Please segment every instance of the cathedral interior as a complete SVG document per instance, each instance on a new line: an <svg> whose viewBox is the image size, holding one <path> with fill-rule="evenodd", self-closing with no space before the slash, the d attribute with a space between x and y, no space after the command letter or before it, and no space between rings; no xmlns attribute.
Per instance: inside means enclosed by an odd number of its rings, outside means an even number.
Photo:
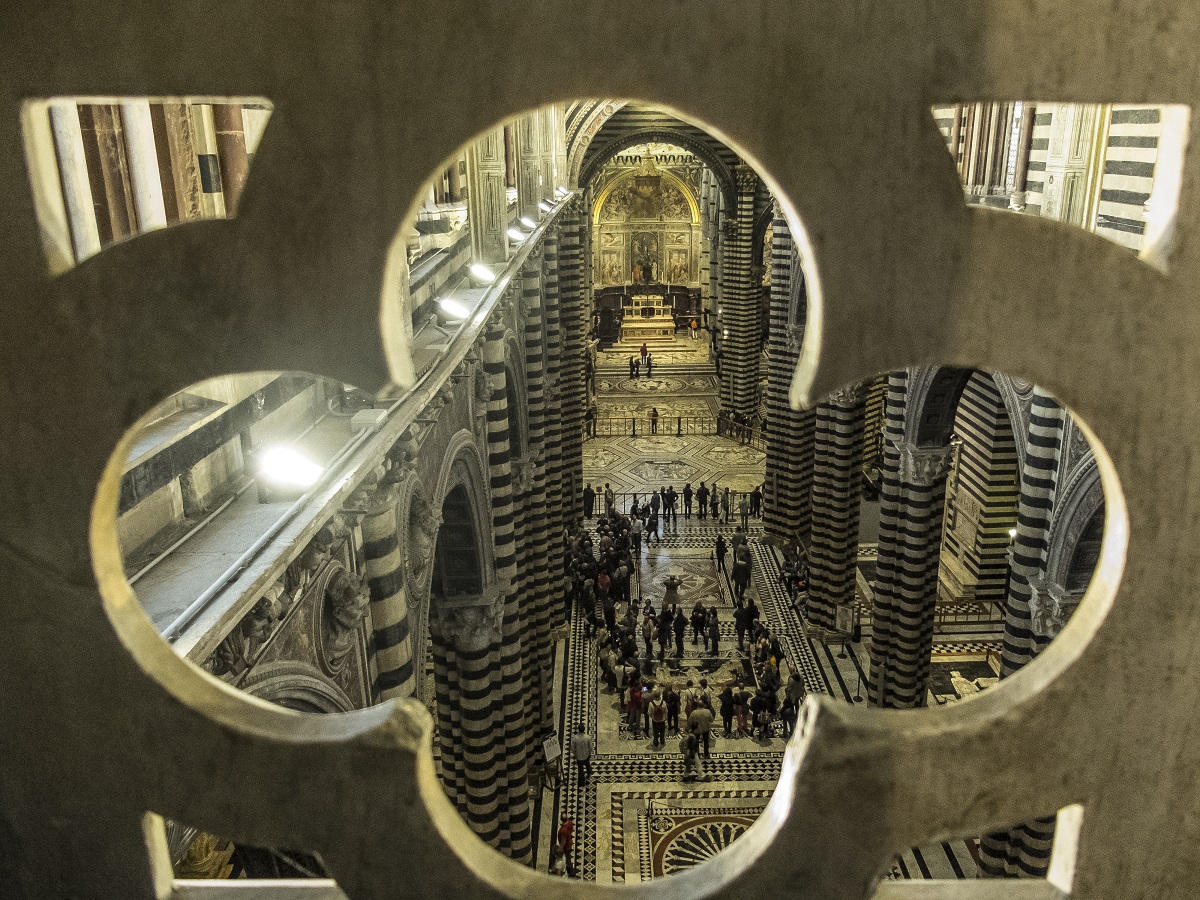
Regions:
<svg viewBox="0 0 1200 900"><path fill-rule="evenodd" d="M298 14L279 3L253 21L175 0L55 16L37 7L7 26L4 283L3 516L0 533L10 668L0 740L0 897L316 898L591 896L633 883L648 897L783 895L824 900L1195 897L1199 757L1186 710L1195 706L1199 495L1191 490L1200 412L1200 306L1181 301L1200 264L1191 229L1200 219L1189 100L1200 95L1200 11L1166 1L1128 23L1115 8L1079 1L1070 16L996 3L990 17L921 4L921 16L741 2L688 13L663 3L663 41L585 6L353 2ZM211 39L188 47L179 20L213 16ZM666 694L681 694L681 721L657 718ZM1098 50L1078 28L1091 15L1109 43Z"/></svg>

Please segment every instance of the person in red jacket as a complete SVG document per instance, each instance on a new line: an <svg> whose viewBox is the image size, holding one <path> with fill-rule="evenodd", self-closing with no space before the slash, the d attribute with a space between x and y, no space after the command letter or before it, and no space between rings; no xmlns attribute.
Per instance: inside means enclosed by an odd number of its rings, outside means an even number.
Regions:
<svg viewBox="0 0 1200 900"><path fill-rule="evenodd" d="M573 859L573 836L575 825L570 815L564 812L557 836L558 850L565 861L568 877L577 878L578 876Z"/></svg>

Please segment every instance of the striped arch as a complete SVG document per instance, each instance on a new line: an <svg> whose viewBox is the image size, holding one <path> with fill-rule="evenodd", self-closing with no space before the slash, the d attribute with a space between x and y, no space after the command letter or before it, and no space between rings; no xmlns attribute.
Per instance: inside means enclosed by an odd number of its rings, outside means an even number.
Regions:
<svg viewBox="0 0 1200 900"><path fill-rule="evenodd" d="M1061 499L1057 502L1054 519L1050 527L1049 544L1046 566L1046 581L1068 592L1071 570L1080 542L1097 514L1103 516L1104 498L1098 466L1091 452L1077 465L1060 492Z"/></svg>
<svg viewBox="0 0 1200 900"><path fill-rule="evenodd" d="M600 214L609 197L618 186L627 182L636 177L636 170L631 170L613 179L604 186L599 195L591 205L591 221L593 225L600 225ZM690 186L676 175L666 170L660 170L659 175L677 188L688 202L693 226L700 225L700 211L698 199Z"/></svg>
<svg viewBox="0 0 1200 900"><path fill-rule="evenodd" d="M569 109L566 119L566 139L568 159L568 185L575 190L581 185L580 173L585 156L592 140L606 122L610 119L622 108L627 105L628 101L604 100L583 102Z"/></svg>
<svg viewBox="0 0 1200 900"><path fill-rule="evenodd" d="M483 511L490 509L490 494L484 465L476 441L476 435L471 431L463 428L450 439L433 494L435 508L441 509L449 493L457 486L462 486L470 499L475 519L476 537L479 547L481 567L485 574L485 588L494 580L495 561L490 533Z"/></svg>

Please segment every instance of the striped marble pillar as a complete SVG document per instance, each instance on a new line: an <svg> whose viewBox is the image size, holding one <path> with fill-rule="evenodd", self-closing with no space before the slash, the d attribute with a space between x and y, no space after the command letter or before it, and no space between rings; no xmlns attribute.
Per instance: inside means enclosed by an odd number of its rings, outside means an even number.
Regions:
<svg viewBox="0 0 1200 900"><path fill-rule="evenodd" d="M816 407L815 448L812 487L812 528L809 549L809 588L808 617L815 626L834 628L837 606L854 601L858 544L858 531L862 486L861 467L866 385L856 384L835 393Z"/></svg>
<svg viewBox="0 0 1200 900"><path fill-rule="evenodd" d="M499 831L496 845L519 861L529 861L531 854L531 833L527 781L527 752L523 665L523 623L518 584L510 442L509 437L510 421L503 324L495 322L489 325L483 351L484 369L492 388L487 415L487 446L492 505L492 535L496 576L502 609L500 621L501 640L497 648L499 681L492 696L500 703L496 734L504 758L496 761L496 776L502 783L503 802L499 811ZM473 774L468 764L468 783Z"/></svg>
<svg viewBox="0 0 1200 900"><path fill-rule="evenodd" d="M1035 386L1031 406L1025 458L1021 474L1017 527L1011 553L1011 573L1007 598L1001 676L1006 677L1024 667L1049 643L1051 636L1036 629L1031 612L1034 592L1043 582L1049 549L1049 537L1057 491L1057 480L1068 414L1039 387ZM1024 823L1006 831L985 835L980 842L979 872L986 877L1045 877L1049 866L1055 829L1055 817L1044 817Z"/></svg>
<svg viewBox="0 0 1200 900"><path fill-rule="evenodd" d="M807 543L810 524L815 411L796 411L791 408L788 397L803 337L806 312L805 290L794 241L782 212L776 202L772 236L769 359L767 402L767 416L765 421L766 455L764 509L764 528L767 538L786 543Z"/></svg>
<svg viewBox="0 0 1200 900"><path fill-rule="evenodd" d="M367 511L362 521L363 551L370 595L372 631L372 652L376 676L374 691L379 701L409 696L413 692L415 681L409 612L397 524L397 498L394 488L388 487L363 495Z"/></svg>
<svg viewBox="0 0 1200 900"><path fill-rule="evenodd" d="M475 261L483 263L504 263L507 251L505 231L507 224L506 168L504 130L497 128L485 133L468 147L466 155L468 195L468 220L471 231L472 256Z"/></svg>
<svg viewBox="0 0 1200 900"><path fill-rule="evenodd" d="M578 199L571 199L561 215L562 223L559 240L559 258L560 322L562 341L562 358L559 391L561 406L562 466L559 484L566 514L564 523L581 521L582 515L582 434L585 405L584 358L587 328L584 317L583 278L584 263L581 251L581 231L586 226Z"/></svg>
<svg viewBox="0 0 1200 900"><path fill-rule="evenodd" d="M501 852L511 853L510 823L512 811L507 809L508 786L505 774L504 718L500 695L502 680L499 648L503 640L500 624L501 599L494 591L482 597L443 599L437 601L435 618L431 621L438 697L441 760L445 790L471 828L480 838Z"/></svg>
<svg viewBox="0 0 1200 900"><path fill-rule="evenodd" d="M749 420L753 415L759 375L759 326L758 291L753 283L752 268L754 201L759 179L751 167L742 165L737 168L737 203L734 217L728 223L722 250L721 297L723 330L729 333L721 338L722 357L721 364L722 404L727 411L740 413Z"/></svg>
<svg viewBox="0 0 1200 900"><path fill-rule="evenodd" d="M523 480L529 482L522 492L525 503L522 517L526 523L527 544L524 550L521 572L528 630L526 671L534 677L526 677L529 754L536 754L543 738L553 730L553 712L550 697L552 684L551 595L550 549L559 523L547 515L547 488L545 458L546 429L545 376L545 341L543 323L542 250L532 252L522 275L522 303L524 331L528 430L526 469Z"/></svg>
<svg viewBox="0 0 1200 900"><path fill-rule="evenodd" d="M551 227L547 232L542 244L543 262L541 286L545 345L544 370L544 468L547 487L545 514L556 529L564 523L564 517L573 507L564 506L564 498L561 486L563 479L562 443L563 439L562 406L560 391L563 360L562 333L560 321L559 253L559 230ZM562 624L557 615L551 615L554 625Z"/></svg>
<svg viewBox="0 0 1200 900"><path fill-rule="evenodd" d="M925 706L932 646L946 478L950 459L950 446L917 447L905 438L908 372L898 372L890 377L880 507L880 528L873 612L869 696L874 705L891 708L912 708Z"/></svg>

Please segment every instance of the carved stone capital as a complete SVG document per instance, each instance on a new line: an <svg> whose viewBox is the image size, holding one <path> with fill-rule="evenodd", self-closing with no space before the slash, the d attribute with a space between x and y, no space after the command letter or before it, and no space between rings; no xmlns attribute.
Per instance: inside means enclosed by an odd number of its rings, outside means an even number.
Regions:
<svg viewBox="0 0 1200 900"><path fill-rule="evenodd" d="M465 652L479 652L501 641L505 593L493 585L480 596L440 599L435 606L438 627L444 637L453 643L456 649Z"/></svg>
<svg viewBox="0 0 1200 900"><path fill-rule="evenodd" d="M900 478L903 483L917 487L928 487L945 478L948 472L953 449L949 446L926 448L919 448L907 441L902 441L895 444L899 452L900 460Z"/></svg>
<svg viewBox="0 0 1200 900"><path fill-rule="evenodd" d="M532 489L535 475L536 465L532 459L517 459L510 462L510 469L514 494L526 493Z"/></svg>
<svg viewBox="0 0 1200 900"><path fill-rule="evenodd" d="M339 565L331 574L325 586L321 622L322 649L325 663L331 673L339 672L355 643L355 638L369 607L370 595L365 575L357 579Z"/></svg>
<svg viewBox="0 0 1200 900"><path fill-rule="evenodd" d="M867 385L863 382L858 382L837 389L829 395L829 401L844 406L854 406L864 402L867 391Z"/></svg>
<svg viewBox="0 0 1200 900"><path fill-rule="evenodd" d="M1082 600L1082 593L1076 594L1067 591L1060 586L1040 578L1028 579L1030 594L1029 603L1031 626L1036 635L1050 639L1057 636Z"/></svg>
<svg viewBox="0 0 1200 900"><path fill-rule="evenodd" d="M801 349L805 332L805 325L789 325L786 329L786 340L789 351L798 353Z"/></svg>
<svg viewBox="0 0 1200 900"><path fill-rule="evenodd" d="M753 167L746 165L738 165L735 169L735 179L739 193L751 193L757 189L758 181L758 176Z"/></svg>

